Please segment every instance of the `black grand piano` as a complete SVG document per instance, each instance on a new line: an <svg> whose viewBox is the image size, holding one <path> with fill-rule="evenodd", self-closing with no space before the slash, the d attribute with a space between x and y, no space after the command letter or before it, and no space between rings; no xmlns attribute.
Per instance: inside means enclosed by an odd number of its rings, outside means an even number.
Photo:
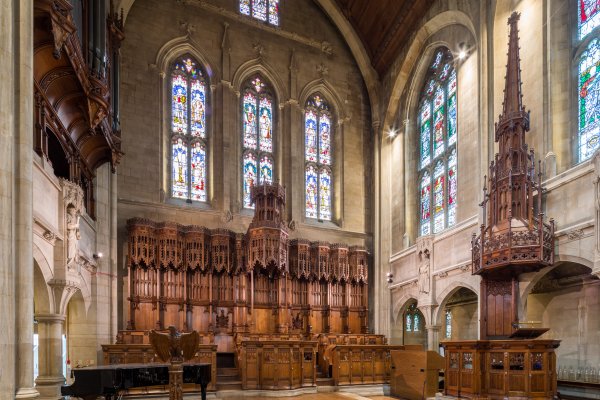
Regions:
<svg viewBox="0 0 600 400"><path fill-rule="evenodd" d="M81 398L85 400L95 400L99 396L104 396L106 400L110 400L119 395L122 391L133 388L169 385L168 364L116 364L112 365L81 368L73 370L75 380L73 384L62 386L61 391L62 396L71 396ZM206 393L207 387L211 380L211 363L183 363L183 383L199 384L201 388L201 400L206 400Z"/></svg>

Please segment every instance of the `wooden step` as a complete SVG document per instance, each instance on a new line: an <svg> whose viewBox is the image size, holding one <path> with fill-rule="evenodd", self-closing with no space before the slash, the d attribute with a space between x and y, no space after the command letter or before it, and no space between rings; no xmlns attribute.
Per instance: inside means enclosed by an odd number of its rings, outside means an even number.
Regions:
<svg viewBox="0 0 600 400"><path fill-rule="evenodd" d="M240 381L240 377L237 375L233 375L229 376L217 376L217 383L225 383L236 382Z"/></svg>
<svg viewBox="0 0 600 400"><path fill-rule="evenodd" d="M217 391L224 390L240 390L242 389L242 385L241 381L237 380L235 381L227 382L223 382L217 381L217 383L216 387Z"/></svg>
<svg viewBox="0 0 600 400"><path fill-rule="evenodd" d="M334 384L333 378L321 377L317 377L316 382L317 386L333 386Z"/></svg>
<svg viewBox="0 0 600 400"><path fill-rule="evenodd" d="M217 376L237 376L238 374L238 369L236 368L217 368Z"/></svg>

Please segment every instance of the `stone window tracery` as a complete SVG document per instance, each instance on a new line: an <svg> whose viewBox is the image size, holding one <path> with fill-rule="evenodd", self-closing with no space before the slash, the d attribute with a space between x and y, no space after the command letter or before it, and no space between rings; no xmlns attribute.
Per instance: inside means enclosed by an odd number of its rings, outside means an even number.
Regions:
<svg viewBox="0 0 600 400"><path fill-rule="evenodd" d="M207 99L207 82L205 76L195 60L189 54L177 59L172 65L170 75L170 109L171 177L170 181L171 189L171 197L185 200L189 202L207 202L207 128L206 121Z"/></svg>
<svg viewBox="0 0 600 400"><path fill-rule="evenodd" d="M275 123L273 104L273 97L269 87L260 75L257 75L247 81L242 92L242 146L243 150L242 163L242 178L243 208L254 209L251 199L251 187L257 184L274 182L274 140L273 135Z"/></svg>
<svg viewBox="0 0 600 400"><path fill-rule="evenodd" d="M274 26L279 26L280 22L279 7L280 0L239 0L239 9L241 14L246 15Z"/></svg>
<svg viewBox="0 0 600 400"><path fill-rule="evenodd" d="M307 100L305 107L304 129L305 137L305 214L307 218L329 221L332 219L332 199L333 181L332 166L333 162L332 153L333 117L328 102L319 94L315 94Z"/></svg>

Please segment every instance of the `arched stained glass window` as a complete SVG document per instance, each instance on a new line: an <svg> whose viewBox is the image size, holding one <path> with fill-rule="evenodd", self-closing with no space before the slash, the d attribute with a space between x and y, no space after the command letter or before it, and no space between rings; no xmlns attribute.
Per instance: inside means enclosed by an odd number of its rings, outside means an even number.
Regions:
<svg viewBox="0 0 600 400"><path fill-rule="evenodd" d="M456 223L457 185L457 80L451 52L446 48L440 48L436 53L429 69L421 95L418 109L419 145L419 163L418 167L420 187L419 195L420 217L420 235L427 235L439 232Z"/></svg>
<svg viewBox="0 0 600 400"><path fill-rule="evenodd" d="M583 39L595 28L600 25L600 1L596 0L577 0L578 14L579 39Z"/></svg>
<svg viewBox="0 0 600 400"><path fill-rule="evenodd" d="M332 193L333 187L331 167L333 162L332 155L332 115L328 104L320 94L315 94L308 99L305 109L304 131L305 135L305 217L328 221L332 220Z"/></svg>
<svg viewBox="0 0 600 400"><path fill-rule="evenodd" d="M207 202L207 162L206 158L207 150L207 132L206 119L207 97L207 85L205 77L194 59L188 56L183 56L172 65L170 77L171 129L171 196L189 201Z"/></svg>
<svg viewBox="0 0 600 400"><path fill-rule="evenodd" d="M277 26L279 25L279 0L239 0L239 5L240 13L249 16L251 16L256 19Z"/></svg>
<svg viewBox="0 0 600 400"><path fill-rule="evenodd" d="M417 303L412 303L406 309L404 318L405 324L405 332L419 332L421 329L421 323L422 325L421 319L422 315L417 307Z"/></svg>
<svg viewBox="0 0 600 400"><path fill-rule="evenodd" d="M579 109L578 122L579 133L578 154L580 162L589 159L600 146L600 39L593 39L588 45L586 49L583 53L579 62L578 81Z"/></svg>
<svg viewBox="0 0 600 400"><path fill-rule="evenodd" d="M242 112L243 116L242 133L243 158L242 163L243 185L243 208L255 208L251 201L250 193L252 186L261 183L272 183L274 179L274 144L273 135L274 121L273 98L270 91L261 76L257 75L248 81L244 87L242 99Z"/></svg>
<svg viewBox="0 0 600 400"><path fill-rule="evenodd" d="M451 339L452 335L452 315L451 310L447 309L445 313L445 336L447 339Z"/></svg>

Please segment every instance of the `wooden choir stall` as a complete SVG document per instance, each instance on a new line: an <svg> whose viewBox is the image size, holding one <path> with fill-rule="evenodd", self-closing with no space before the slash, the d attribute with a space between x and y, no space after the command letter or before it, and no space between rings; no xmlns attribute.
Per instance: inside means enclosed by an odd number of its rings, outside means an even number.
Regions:
<svg viewBox="0 0 600 400"><path fill-rule="evenodd" d="M529 116L522 103L518 33L517 25L520 15L513 12L508 21L510 28L508 58L502 114L495 128L495 137L499 150L489 168L488 182L484 188L483 214L485 218L479 236L473 235L472 246L472 258L473 274L481 275L480 310L480 340L444 342L446 358L445 379L445 393L454 396L476 398L483 396L492 399L519 398L552 399L556 397L556 357L554 351L559 345L559 340L535 340L549 329L541 328L525 328L518 319L519 275L552 265L554 261L554 222L545 223L542 208L541 172L535 176L535 155L525 142L525 132L530 129Z"/></svg>
<svg viewBox="0 0 600 400"><path fill-rule="evenodd" d="M355 384L389 380L389 349L398 347L387 346L383 335L368 335L367 316L368 252L362 247L311 241L304 239L289 240L287 225L284 220L285 189L277 184L265 184L251 188L255 209L254 218L245 234L224 230L135 218L128 221L128 295L130 317L125 331L119 332L116 344L103 346L105 363L152 362L156 360L147 344L147 331L172 325L184 331L196 330L202 337L197 356L214 364L213 379L208 390L218 388L219 376L216 363L236 370L241 389L290 389L315 385L326 344L343 346L332 352L323 375L327 376L330 364L346 365L349 356L352 360L351 377L338 379L335 384Z"/></svg>

